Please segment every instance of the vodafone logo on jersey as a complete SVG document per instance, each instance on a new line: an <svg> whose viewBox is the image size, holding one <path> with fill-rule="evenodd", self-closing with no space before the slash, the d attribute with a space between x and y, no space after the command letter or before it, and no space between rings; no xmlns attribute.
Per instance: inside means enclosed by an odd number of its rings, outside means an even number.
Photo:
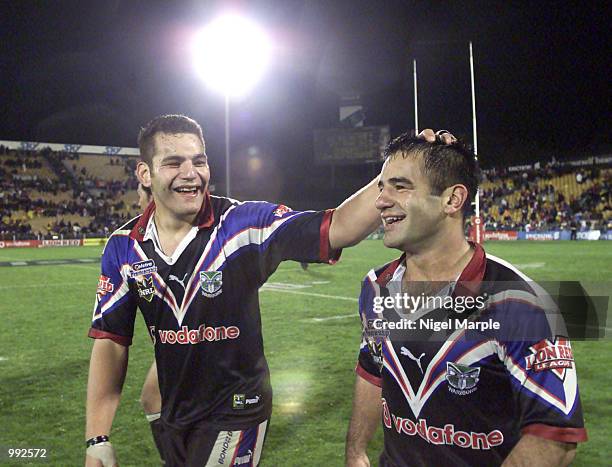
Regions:
<svg viewBox="0 0 612 467"><path fill-rule="evenodd" d="M419 436L424 440L431 444L438 445L447 445L456 446L467 449L480 450L488 450L494 447L499 446L503 443L504 439L503 433L497 429L487 433L469 432L457 430L454 424L447 424L442 428L427 425L427 420L421 418L416 422L408 418L400 417L390 413L386 400L382 398L383 410L383 423L387 429L395 429L396 432L408 436Z"/></svg>
<svg viewBox="0 0 612 467"><path fill-rule="evenodd" d="M202 324L196 329L189 329L188 326L182 326L180 330L176 331L172 330L158 330L159 342L163 344L198 344L204 342L211 342L237 339L240 334L240 329L236 326L228 326L212 327ZM150 331L152 337L155 331L154 326Z"/></svg>

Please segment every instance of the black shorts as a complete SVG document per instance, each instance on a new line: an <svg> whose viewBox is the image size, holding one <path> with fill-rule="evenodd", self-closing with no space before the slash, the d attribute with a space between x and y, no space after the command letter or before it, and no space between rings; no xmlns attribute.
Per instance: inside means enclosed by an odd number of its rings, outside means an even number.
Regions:
<svg viewBox="0 0 612 467"><path fill-rule="evenodd" d="M162 441L166 467L177 467L230 466L255 467L259 464L269 421L267 420L251 428L240 431L220 431L204 424L188 430L177 430L166 425L163 430Z"/></svg>

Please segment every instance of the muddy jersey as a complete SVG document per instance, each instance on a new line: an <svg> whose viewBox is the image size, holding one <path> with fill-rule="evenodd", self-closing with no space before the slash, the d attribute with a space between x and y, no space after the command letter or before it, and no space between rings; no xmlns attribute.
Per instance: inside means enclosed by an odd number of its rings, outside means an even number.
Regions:
<svg viewBox="0 0 612 467"><path fill-rule="evenodd" d="M136 309L140 308L154 345L162 400L162 420L175 428L187 428L203 421L224 430L242 430L262 422L270 417L272 397L268 366L264 356L258 295L258 290L284 259L305 262L334 262L340 253L329 249L329 229L333 212L296 212L285 206L261 202L243 202L207 195L205 204L198 216L199 225L191 230L172 257L165 256L158 244L153 217L155 207L153 203L143 213L112 234L104 251L90 337L107 338L126 346L131 345Z"/></svg>
<svg viewBox="0 0 612 467"><path fill-rule="evenodd" d="M465 303L465 297L482 298L480 310L471 317L462 316L458 326L432 331L432 322L443 324L460 317L455 309L433 309L410 318L415 330L381 331L381 322L400 322L395 311L379 306L395 284L400 283L405 269L403 257L369 273L363 282L360 300L360 311L364 332L356 371L364 379L382 388L384 443L381 466L500 466L524 433L562 442L580 442L586 440L571 343L565 336L554 333L551 314L542 307L547 296L509 263L485 253L477 244L473 257L447 296L463 299L452 303ZM475 329L479 323L488 323L489 330ZM414 338L420 332L422 337Z"/></svg>

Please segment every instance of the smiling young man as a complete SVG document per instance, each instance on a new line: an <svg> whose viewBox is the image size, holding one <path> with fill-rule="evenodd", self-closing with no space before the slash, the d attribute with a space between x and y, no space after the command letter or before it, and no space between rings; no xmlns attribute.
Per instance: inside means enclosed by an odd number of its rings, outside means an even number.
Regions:
<svg viewBox="0 0 612 467"><path fill-rule="evenodd" d="M242 202L210 195L208 189L210 174L201 127L186 116L169 115L155 118L139 134L141 161L137 167L137 176L142 185L151 189L153 201L142 214L112 234L104 251L90 336L94 338L88 382L86 431L87 447L86 466L111 466L117 463L109 437L127 368L128 347L131 343L136 309L140 309L154 344L162 401L160 439L167 466L238 465L258 465L271 409L272 398L268 367L264 356L258 297L258 291L282 260L332 263L339 258L341 249L355 244L376 228L380 221L374 205L376 186L372 183L348 199L335 210L296 212L286 206L262 202Z"/></svg>
<svg viewBox="0 0 612 467"><path fill-rule="evenodd" d="M370 466L366 448L382 418L385 446L380 458L380 466L519 466L527 465L550 466L568 465L573 458L577 442L586 441L571 345L566 337L557 333L546 298L537 285L510 264L484 252L481 246L466 241L462 225L478 186L478 170L473 154L460 144L442 145L402 135L390 143L378 186L380 191L376 204L384 225L384 245L404 252L399 259L369 272L364 280L359 303L364 335L359 355L352 414L346 442L346 466L351 467ZM494 330L479 332L489 320ZM473 305L465 310L469 299Z"/></svg>

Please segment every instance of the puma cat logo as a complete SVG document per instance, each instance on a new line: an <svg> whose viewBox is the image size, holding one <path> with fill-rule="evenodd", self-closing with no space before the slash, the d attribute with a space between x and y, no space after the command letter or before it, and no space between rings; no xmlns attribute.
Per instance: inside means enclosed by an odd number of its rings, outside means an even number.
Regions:
<svg viewBox="0 0 612 467"><path fill-rule="evenodd" d="M401 349L401 354L407 356L412 360L416 362L422 374L424 374L424 372L421 365L421 361L420 361L423 356L425 356L425 353L423 353L417 358L406 348L402 346Z"/></svg>
<svg viewBox="0 0 612 467"><path fill-rule="evenodd" d="M169 280L173 280L179 283L185 291L186 286L184 282L186 280L188 273L186 273L181 281L177 276L173 275L174 274L169 275Z"/></svg>

